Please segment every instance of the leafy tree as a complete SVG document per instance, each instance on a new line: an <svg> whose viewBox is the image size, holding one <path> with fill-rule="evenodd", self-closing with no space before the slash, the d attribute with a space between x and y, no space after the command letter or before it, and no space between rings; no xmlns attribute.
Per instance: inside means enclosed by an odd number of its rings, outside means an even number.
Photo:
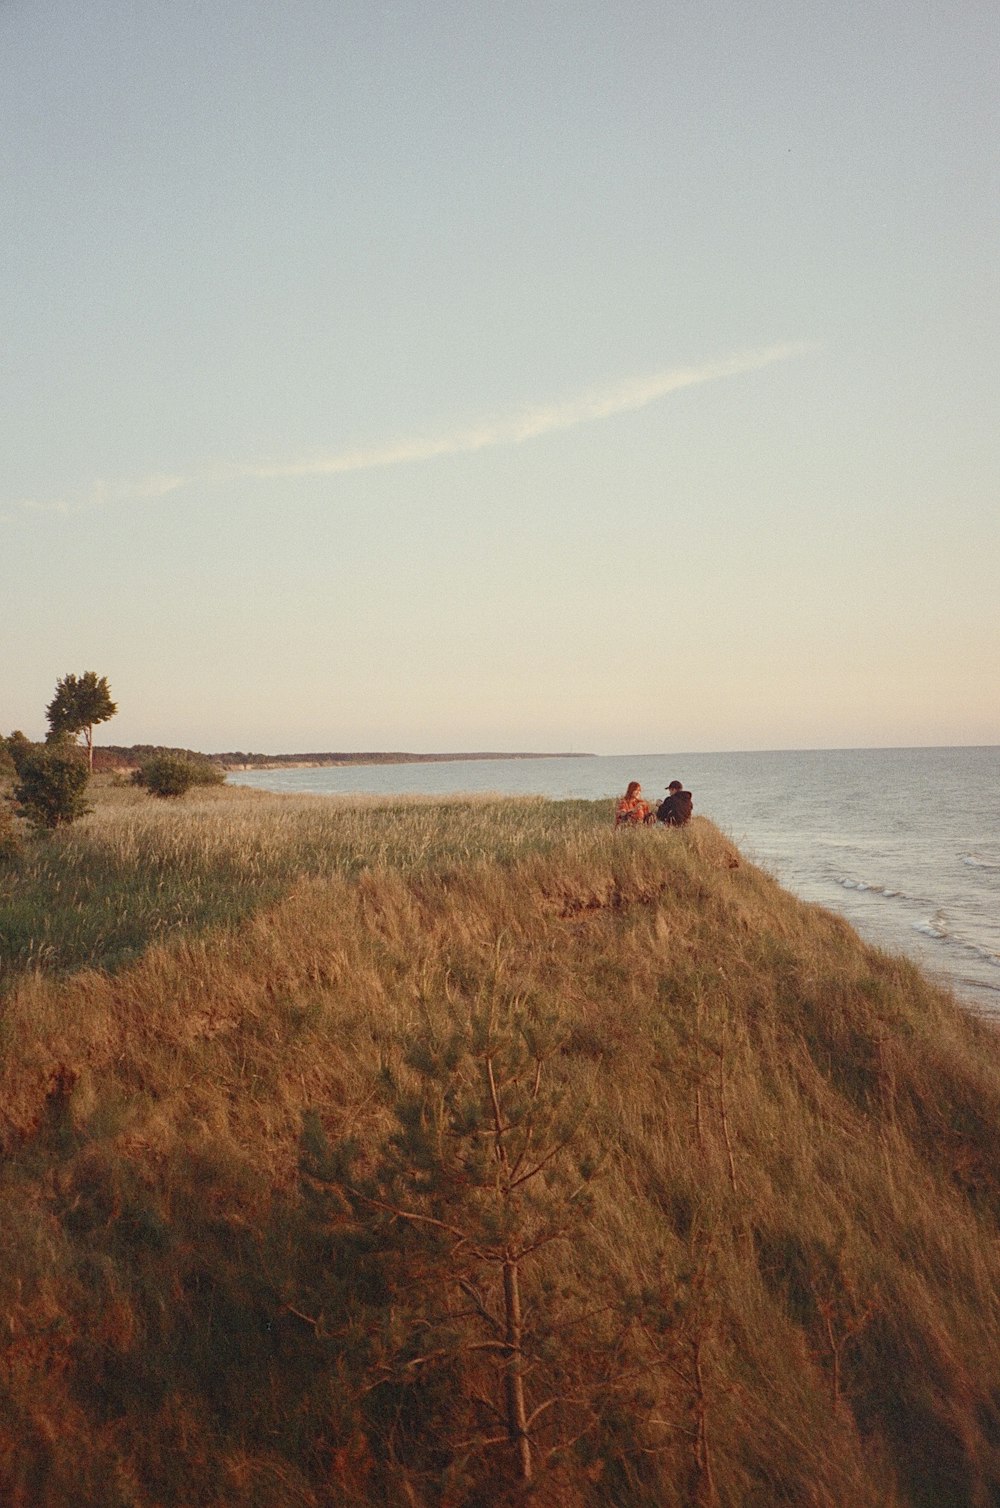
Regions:
<svg viewBox="0 0 1000 1508"><path fill-rule="evenodd" d="M89 810L84 797L90 770L77 749L63 744L36 747L21 760L18 772L20 778L14 789L15 811L37 829L51 829L70 824Z"/></svg>
<svg viewBox="0 0 1000 1508"><path fill-rule="evenodd" d="M82 734L88 755L88 769L93 770L93 727L110 719L117 711L117 704L112 700L106 676L98 678L96 672L88 671L79 677L69 674L57 682L55 695L45 711L50 728L47 742L53 742L65 735L72 737Z"/></svg>

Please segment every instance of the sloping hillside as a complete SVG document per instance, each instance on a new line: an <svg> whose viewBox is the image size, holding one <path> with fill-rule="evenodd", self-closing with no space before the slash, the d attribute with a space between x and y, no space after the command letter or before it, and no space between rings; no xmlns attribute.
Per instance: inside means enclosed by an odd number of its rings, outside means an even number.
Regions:
<svg viewBox="0 0 1000 1508"><path fill-rule="evenodd" d="M197 833L222 812L245 853L254 822L260 843L229 925L194 924L149 946L119 972L21 973L0 1008L0 1295L0 1499L14 1508L227 1505L728 1504L987 1505L1000 1497L1000 1054L996 1037L906 964L866 948L842 920L792 899L703 819L680 831L613 832L599 803L316 804L206 799L155 817L164 890L193 870ZM63 843L76 883L117 844L125 909L130 870L153 873L153 846L131 793ZM266 848L281 885L250 892ZM224 883L240 890L236 846Z"/></svg>

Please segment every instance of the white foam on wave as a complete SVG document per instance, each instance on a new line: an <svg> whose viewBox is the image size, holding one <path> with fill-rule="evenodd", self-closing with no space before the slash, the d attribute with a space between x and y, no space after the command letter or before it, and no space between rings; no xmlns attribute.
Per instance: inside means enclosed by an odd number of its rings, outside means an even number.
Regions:
<svg viewBox="0 0 1000 1508"><path fill-rule="evenodd" d="M907 901L915 899L903 891L876 883L844 876L838 876L834 878L840 887L848 890Z"/></svg>
<svg viewBox="0 0 1000 1508"><path fill-rule="evenodd" d="M912 929L936 941L940 941L995 968L1000 969L1000 956L991 948L969 940L960 934L951 931L942 913L937 913L929 920L912 924Z"/></svg>
<svg viewBox="0 0 1000 1508"><path fill-rule="evenodd" d="M969 867L994 872L1000 872L1000 864L983 858L975 854L965 854L961 856L963 864Z"/></svg>
<svg viewBox="0 0 1000 1508"><path fill-rule="evenodd" d="M993 967L1000 969L1000 956L991 949L963 940L961 944L966 950Z"/></svg>

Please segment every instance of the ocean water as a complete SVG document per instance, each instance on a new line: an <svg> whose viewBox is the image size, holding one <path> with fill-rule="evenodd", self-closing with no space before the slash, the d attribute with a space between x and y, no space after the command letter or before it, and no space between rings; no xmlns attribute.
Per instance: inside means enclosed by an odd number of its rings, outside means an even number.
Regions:
<svg viewBox="0 0 1000 1508"><path fill-rule="evenodd" d="M619 795L631 778L640 780L648 800L659 801L670 779L678 778L694 793L695 811L709 817L733 838L744 854L802 898L842 913L871 943L912 957L974 1009L1000 1018L1000 747L981 747L622 756L448 762L444 763L233 772L230 782L281 792L324 794L440 795L489 792L597 799Z"/></svg>

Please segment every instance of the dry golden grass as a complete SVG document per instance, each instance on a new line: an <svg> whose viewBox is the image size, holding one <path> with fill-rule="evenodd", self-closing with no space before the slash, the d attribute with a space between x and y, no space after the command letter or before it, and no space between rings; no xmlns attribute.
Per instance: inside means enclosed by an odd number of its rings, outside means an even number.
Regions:
<svg viewBox="0 0 1000 1508"><path fill-rule="evenodd" d="M682 831L614 832L601 804L526 802L321 803L220 792L169 808L109 787L85 828L18 861L38 892L59 882L74 907L94 874L92 907L146 908L129 964L117 944L84 971L12 971L0 1016L0 1298L9 1322L0 1350L0 1500L13 1505L458 1504L987 1505L1000 1495L1000 1057L996 1037L907 964L865 947L841 919L793 900L704 820ZM172 895L187 873L213 902L172 929L160 924L150 875ZM525 1431L511 1430L512 1371L519 1371ZM508 1288L513 1268L524 1311L512 1342Z"/></svg>
<svg viewBox="0 0 1000 1508"><path fill-rule="evenodd" d="M110 776L93 781L94 811L71 828L23 845L19 855L0 862L0 994L23 972L41 970L44 974L86 966L119 967L157 939L232 923L280 897L301 875L352 875L380 864L408 868L492 856L502 862L522 851L560 841L587 810L595 823L593 804L510 801L486 797L451 802L409 798L390 803L368 799L276 798L242 788L198 789L178 804L155 799Z"/></svg>

